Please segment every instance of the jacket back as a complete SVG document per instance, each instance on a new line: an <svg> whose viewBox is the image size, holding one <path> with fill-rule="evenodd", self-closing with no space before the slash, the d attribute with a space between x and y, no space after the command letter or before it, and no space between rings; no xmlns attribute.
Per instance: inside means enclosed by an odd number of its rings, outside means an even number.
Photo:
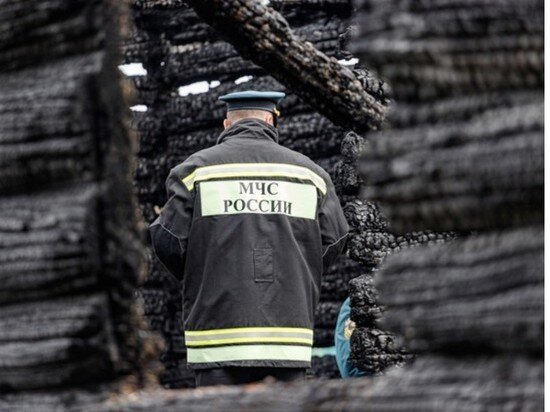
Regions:
<svg viewBox="0 0 550 412"><path fill-rule="evenodd" d="M318 301L323 266L329 264L341 251L348 228L328 174L307 157L279 145L277 130L261 120L246 119L236 123L223 133L215 146L198 152L173 169L167 181L168 201L159 217L151 227L154 251L170 272L183 281L184 324L189 366L196 368L232 366L308 367L311 359L315 307Z"/></svg>

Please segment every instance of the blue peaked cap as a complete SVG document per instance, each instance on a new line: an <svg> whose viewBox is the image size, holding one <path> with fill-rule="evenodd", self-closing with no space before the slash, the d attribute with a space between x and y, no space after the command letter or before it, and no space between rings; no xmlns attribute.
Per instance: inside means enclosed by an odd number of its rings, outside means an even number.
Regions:
<svg viewBox="0 0 550 412"><path fill-rule="evenodd" d="M269 111L279 117L280 113L277 109L278 103L285 97L285 93L273 91L257 91L249 90L247 91L230 93L219 97L219 100L225 102L227 105L227 111L240 110L262 110Z"/></svg>

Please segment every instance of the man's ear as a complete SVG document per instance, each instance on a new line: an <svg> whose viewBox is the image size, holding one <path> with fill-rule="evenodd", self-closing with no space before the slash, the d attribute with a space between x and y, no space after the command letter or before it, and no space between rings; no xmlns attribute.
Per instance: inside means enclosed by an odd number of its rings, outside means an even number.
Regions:
<svg viewBox="0 0 550 412"><path fill-rule="evenodd" d="M225 118L223 122L224 129L226 129L230 127L231 125L231 121L229 119Z"/></svg>
<svg viewBox="0 0 550 412"><path fill-rule="evenodd" d="M271 112L266 112L266 115L264 117L264 121L269 124L274 125L274 114L270 113Z"/></svg>

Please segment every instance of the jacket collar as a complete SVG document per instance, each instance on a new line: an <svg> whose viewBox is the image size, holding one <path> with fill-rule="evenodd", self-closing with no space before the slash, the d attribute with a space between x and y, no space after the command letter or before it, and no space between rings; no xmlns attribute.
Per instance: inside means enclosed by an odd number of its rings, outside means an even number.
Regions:
<svg viewBox="0 0 550 412"><path fill-rule="evenodd" d="M222 132L218 139L216 144L220 144L227 139L232 138L248 138L270 140L276 143L279 141L278 130L273 126L259 119L243 119L238 121Z"/></svg>

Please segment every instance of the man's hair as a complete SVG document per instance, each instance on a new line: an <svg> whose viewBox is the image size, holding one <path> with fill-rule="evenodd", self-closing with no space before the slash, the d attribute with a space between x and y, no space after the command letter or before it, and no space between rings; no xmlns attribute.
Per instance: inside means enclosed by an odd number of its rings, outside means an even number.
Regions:
<svg viewBox="0 0 550 412"><path fill-rule="evenodd" d="M243 110L234 110L227 113L227 118L231 121L235 121L240 120L246 118L259 118L264 117L266 113L270 113L273 121L273 114L269 112L263 110L245 109Z"/></svg>

